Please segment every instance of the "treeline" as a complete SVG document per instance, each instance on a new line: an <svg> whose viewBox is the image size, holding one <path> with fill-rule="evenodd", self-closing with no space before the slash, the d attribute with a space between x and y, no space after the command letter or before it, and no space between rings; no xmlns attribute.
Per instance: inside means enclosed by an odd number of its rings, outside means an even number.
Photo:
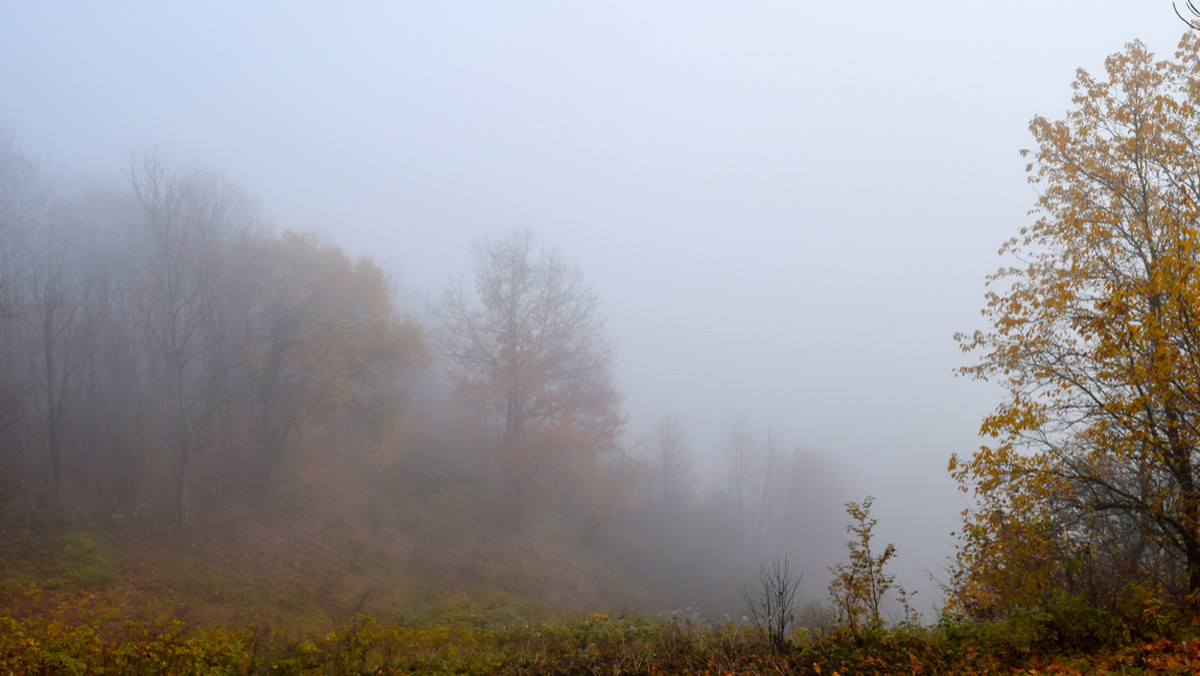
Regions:
<svg viewBox="0 0 1200 676"><path fill-rule="evenodd" d="M334 426L346 434L364 417L373 419L376 434L400 399L407 372L426 366L430 357L419 325L393 309L386 275L368 260L351 261L340 249L298 233L273 234L253 199L219 173L150 154L127 166L124 189L81 189L69 193L48 179L9 142L0 148L0 275L4 312L0 324L0 463L5 509L56 521L82 506L111 503L129 513L146 504L170 512L179 523L191 522L197 506L229 493L261 491L303 432Z"/></svg>
<svg viewBox="0 0 1200 676"><path fill-rule="evenodd" d="M770 425L760 429L744 417L734 417L728 423L719 444L723 468L712 483L700 480L692 463L688 430L676 416L664 415L646 438L646 495L641 505L640 520L645 546L633 554L633 568L642 572L651 585L667 598L683 605L690 600L699 601L701 609L735 613L745 612L744 585L753 580L760 563L786 557L803 577L800 597L808 600L824 598L828 569L844 555L844 506L853 488L845 474L824 455L803 450Z"/></svg>
<svg viewBox="0 0 1200 676"><path fill-rule="evenodd" d="M669 415L645 436L627 431L599 295L575 264L525 230L479 243L469 281L450 287L430 304L428 327L396 305L388 275L368 259L355 260L313 235L275 230L252 197L217 171L148 153L127 164L119 183L69 183L46 175L8 139L0 151L0 525L34 532L69 523L130 517L181 527L219 511L218 518L254 518L266 501L285 499L309 505L296 518L335 518L316 507L366 495L393 518L387 526L404 537L485 542L496 532L565 543L639 582L655 603L737 613L743 604L740 586L763 560L784 555L809 572L815 594L841 543L840 505L848 496L839 473L818 455L800 452L776 432L735 419L721 443L727 464L713 481L694 472L688 430Z"/></svg>

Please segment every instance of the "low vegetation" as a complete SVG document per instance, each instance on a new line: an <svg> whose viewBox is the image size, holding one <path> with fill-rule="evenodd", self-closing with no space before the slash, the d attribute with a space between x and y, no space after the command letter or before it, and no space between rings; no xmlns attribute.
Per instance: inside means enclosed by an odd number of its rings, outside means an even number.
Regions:
<svg viewBox="0 0 1200 676"><path fill-rule="evenodd" d="M231 629L187 625L179 620L159 619L114 623L95 592L73 592L51 613L23 616L18 609L0 621L0 668L6 673L205 673L308 673L341 674L380 673L538 674L571 673L710 674L727 673L877 674L1104 673L1189 674L1200 668L1200 632L1190 625L1161 626L1152 614L1131 618L1109 616L1073 599L1065 599L1048 610L1015 612L1000 621L959 621L948 617L936 626L878 627L856 634L837 630L826 633L801 628L781 647L753 626L676 614L647 619L603 614L537 621L471 606L420 622L397 620L385 623L361 614L324 633L286 634L262 625Z"/></svg>
<svg viewBox="0 0 1200 676"><path fill-rule="evenodd" d="M11 532L0 569L0 673L343 674L496 674L723 674L727 673L872 674L1119 673L1188 674L1200 669L1200 622L1160 589L1131 585L1108 607L1094 606L1081 597L1064 594L1039 607L1021 607L996 620L945 613L934 624L921 624L904 604L886 564L896 551L859 566L873 547L869 500L848 503L848 563L835 567L828 602L796 608L791 594L799 577L782 562L761 567L758 583L773 603L748 607L746 616L713 618L689 610L655 614L567 612L524 588L505 594L493 580L477 584L453 577L447 585L471 593L421 593L403 580L411 572L402 570L385 579L365 561L346 571L341 587L368 583L393 588L374 597L321 587L322 563L340 558L356 536L326 533L323 541L279 530L276 539L306 543L305 562L313 572L306 579L283 559L253 563L258 555L250 543L262 533L245 523L221 547L203 523L186 536L140 535L145 525L122 523L69 528L50 537L25 537ZM900 607L889 622L878 608ZM196 555L199 543L213 550ZM357 548L371 550L369 539Z"/></svg>

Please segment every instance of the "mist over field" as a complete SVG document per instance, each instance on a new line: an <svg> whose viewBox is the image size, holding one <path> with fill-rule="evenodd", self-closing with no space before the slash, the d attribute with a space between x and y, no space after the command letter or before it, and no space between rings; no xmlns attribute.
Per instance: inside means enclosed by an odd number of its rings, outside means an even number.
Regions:
<svg viewBox="0 0 1200 676"><path fill-rule="evenodd" d="M1102 70L1103 58L1136 38L1168 58L1184 29L1167 3L1022 1L976 7L957 3L521 3L494 6L427 3L8 4L0 8L0 517L4 533L64 533L71 550L101 585L136 579L154 608L216 623L246 618L304 626L372 613L513 604L525 612L618 610L739 615L760 564L785 556L802 575L799 597L818 606L847 547L845 503L873 496L877 543L897 546L890 570L933 618L967 500L945 469L950 456L978 449L980 420L999 403L999 388L954 375L967 361L952 335L980 328L986 278L1002 263L995 250L1026 224L1037 194L1025 181L1030 118L1066 110L1076 67ZM102 547L87 527L117 534Z"/></svg>

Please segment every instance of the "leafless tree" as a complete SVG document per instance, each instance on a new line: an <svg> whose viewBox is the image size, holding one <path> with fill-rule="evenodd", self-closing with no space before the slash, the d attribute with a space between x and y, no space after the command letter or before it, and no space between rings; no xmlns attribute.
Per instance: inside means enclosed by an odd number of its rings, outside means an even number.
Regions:
<svg viewBox="0 0 1200 676"><path fill-rule="evenodd" d="M652 466L657 507L660 515L667 515L672 511L680 508L688 502L690 491L690 478L692 469L687 432L680 420L672 415L662 415L654 427Z"/></svg>
<svg viewBox="0 0 1200 676"><path fill-rule="evenodd" d="M758 505L758 486L762 456L757 437L747 419L741 415L732 420L726 434L724 448L729 464L729 479L738 527L745 546L753 546L752 513Z"/></svg>
<svg viewBox="0 0 1200 676"><path fill-rule="evenodd" d="M228 336L219 329L223 319L221 302L228 245L246 235L254 223L254 210L244 208L244 198L220 176L198 168L184 172L160 155L150 154L130 165L128 176L137 209L135 246L139 255L137 288L144 334L158 362L175 431L176 509L179 522L186 524L191 521L190 467L194 454L212 441L214 423L224 402L221 396L225 373L236 365L238 351L226 341Z"/></svg>
<svg viewBox="0 0 1200 676"><path fill-rule="evenodd" d="M786 649L790 629L795 625L795 596L803 574L793 574L787 556L775 558L770 564L760 563L757 587L743 590L743 595L751 621L758 627L766 632L770 645L779 652Z"/></svg>
<svg viewBox="0 0 1200 676"><path fill-rule="evenodd" d="M69 223L63 209L47 216L26 239L28 300L24 317L29 324L29 334L36 344L35 359L39 366L37 384L44 436L42 440L50 467L53 502L58 508L63 484L63 457L70 411L82 386L81 371L85 368L91 341L87 324L94 316L89 307L89 286L85 277L87 266L79 246L82 242L78 228Z"/></svg>
<svg viewBox="0 0 1200 676"><path fill-rule="evenodd" d="M0 128L0 478L7 484L0 487L0 491L6 498L12 495L9 482L16 483L16 475L23 456L19 413L24 403L28 379L29 363L22 348L27 342L27 325L21 318L26 291L23 278L24 260L21 241L34 222L44 214L46 201L45 186L35 164L17 149L13 136Z"/></svg>

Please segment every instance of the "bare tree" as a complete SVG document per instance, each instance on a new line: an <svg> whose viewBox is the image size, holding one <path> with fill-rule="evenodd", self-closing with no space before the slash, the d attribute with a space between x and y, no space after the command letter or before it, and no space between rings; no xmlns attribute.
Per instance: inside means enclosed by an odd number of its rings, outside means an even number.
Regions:
<svg viewBox="0 0 1200 676"><path fill-rule="evenodd" d="M189 466L195 453L211 442L213 424L223 403L221 396L224 373L235 366L238 351L226 341L228 336L219 330L223 308L221 302L228 244L246 236L255 223L255 211L244 206L244 196L218 175L196 168L189 172L178 169L160 155L149 154L129 168L129 179L137 208L138 293L144 335L156 355L174 427L177 518L184 525L191 521Z"/></svg>
<svg viewBox="0 0 1200 676"><path fill-rule="evenodd" d="M31 336L38 348L33 356L40 368L37 383L44 435L42 439L49 464L53 504L59 509L63 484L63 455L69 414L82 385L80 373L85 366L90 343L87 320L94 316L89 310L86 264L78 248L81 241L80 233L66 221L61 209L57 214L50 215L26 238L28 300L24 319L29 323Z"/></svg>
<svg viewBox="0 0 1200 676"><path fill-rule="evenodd" d="M45 186L35 164L18 150L12 135L0 128L0 433L0 477L6 484L0 490L6 498L12 496L10 485L16 483L15 473L22 454L20 410L25 403L29 364L24 347L27 343L27 325L21 318L26 292L23 275L25 263L21 242L33 222L45 213Z"/></svg>
<svg viewBox="0 0 1200 676"><path fill-rule="evenodd" d="M729 465L729 478L739 536L744 550L755 551L759 545L758 512L761 503L763 474L762 470L763 454L757 436L746 417L738 416L731 421L724 440L724 449Z"/></svg>
<svg viewBox="0 0 1200 676"><path fill-rule="evenodd" d="M657 507L659 514L665 517L688 502L690 490L690 477L692 469L687 432L680 420L672 415L662 415L656 424L654 430L654 446L652 460L652 466Z"/></svg>
<svg viewBox="0 0 1200 676"><path fill-rule="evenodd" d="M766 632L771 646L778 651L786 650L789 632L795 623L795 596L803 574L794 574L791 570L788 557L775 557L772 564L760 563L757 588L743 589L743 595L751 621L758 627Z"/></svg>

